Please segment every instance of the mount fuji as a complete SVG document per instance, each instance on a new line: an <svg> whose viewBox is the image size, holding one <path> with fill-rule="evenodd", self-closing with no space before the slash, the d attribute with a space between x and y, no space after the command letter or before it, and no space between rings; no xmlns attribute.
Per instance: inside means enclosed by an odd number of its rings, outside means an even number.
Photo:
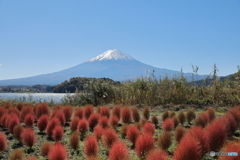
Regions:
<svg viewBox="0 0 240 160"><path fill-rule="evenodd" d="M64 81L74 77L84 77L101 78L105 77L110 78L117 81L123 81L129 79L135 79L141 76L148 76L153 70L156 77L160 76L163 78L167 73L171 78L171 75L180 75L179 71L170 70L166 69L158 68L145 64L136 60L130 56L117 49L109 50L101 54L96 57L78 65L64 70L48 74L39 75L31 77L15 79L4 80L0 80L0 86L15 85L28 85L28 86L37 84L56 85ZM191 79L192 73L185 73L184 76L189 80ZM204 79L207 75L198 75L198 79Z"/></svg>

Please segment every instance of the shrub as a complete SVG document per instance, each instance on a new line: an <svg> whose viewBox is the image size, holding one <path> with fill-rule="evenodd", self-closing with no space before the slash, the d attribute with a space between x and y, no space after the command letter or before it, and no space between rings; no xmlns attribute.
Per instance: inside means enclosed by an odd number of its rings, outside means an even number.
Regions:
<svg viewBox="0 0 240 160"><path fill-rule="evenodd" d="M183 123L184 123L186 119L184 114L183 111L180 111L178 115L179 122L183 125Z"/></svg>
<svg viewBox="0 0 240 160"><path fill-rule="evenodd" d="M131 123L132 120L131 115L131 111L129 107L124 107L122 110L122 114L121 112L122 116L122 119L123 123L127 123L127 124Z"/></svg>
<svg viewBox="0 0 240 160"><path fill-rule="evenodd" d="M231 141L227 143L220 151L221 152L237 152L238 154L238 156L223 156L219 157L219 160L239 160L240 158L240 153L239 155L240 151L240 141Z"/></svg>
<svg viewBox="0 0 240 160"><path fill-rule="evenodd" d="M148 120L150 116L150 110L148 106L147 106L143 108L143 115L146 120Z"/></svg>
<svg viewBox="0 0 240 160"><path fill-rule="evenodd" d="M34 124L34 116L31 114L27 114L25 118L24 117L24 122L26 126L27 127L32 128Z"/></svg>
<svg viewBox="0 0 240 160"><path fill-rule="evenodd" d="M63 108L63 112L65 117L66 122L69 122L71 118L72 114L73 111L72 106L66 106Z"/></svg>
<svg viewBox="0 0 240 160"><path fill-rule="evenodd" d="M1 126L5 128L7 127L7 123L8 119L10 116L9 114L5 114L1 117L0 122Z"/></svg>
<svg viewBox="0 0 240 160"><path fill-rule="evenodd" d="M32 148L32 147L36 142L36 136L33 130L29 128L28 128L24 130L21 135L21 139L23 144L31 148Z"/></svg>
<svg viewBox="0 0 240 160"><path fill-rule="evenodd" d="M156 116L152 116L151 120L152 122L155 126L155 128L157 128L159 121L158 123L158 118Z"/></svg>
<svg viewBox="0 0 240 160"><path fill-rule="evenodd" d="M70 144L71 148L73 148L75 150L79 147L79 143L80 139L79 133L76 131L72 133L69 139Z"/></svg>
<svg viewBox="0 0 240 160"><path fill-rule="evenodd" d="M52 132L54 128L58 125L60 125L60 122L58 118L55 117L51 119L48 123L46 128L46 132L49 137L53 136L52 135Z"/></svg>
<svg viewBox="0 0 240 160"><path fill-rule="evenodd" d="M62 106L60 105L57 105L53 106L53 111L62 110Z"/></svg>
<svg viewBox="0 0 240 160"><path fill-rule="evenodd" d="M88 121L85 119L80 119L78 125L77 130L82 134L80 135L85 135L85 134L88 130L89 126Z"/></svg>
<svg viewBox="0 0 240 160"><path fill-rule="evenodd" d="M48 159L51 160L66 160L67 158L68 157L66 148L60 143L57 143L55 144L51 147L49 152L48 155Z"/></svg>
<svg viewBox="0 0 240 160"><path fill-rule="evenodd" d="M100 116L100 115L96 113L92 113L94 114L91 114L88 120L89 126L91 129L92 131L94 128L98 123Z"/></svg>
<svg viewBox="0 0 240 160"><path fill-rule="evenodd" d="M154 148L154 140L152 136L153 135L148 134L144 134L140 136L139 136L136 141L135 147L135 151L136 151L138 157L142 159L145 159L146 155L147 157L148 152Z"/></svg>
<svg viewBox="0 0 240 160"><path fill-rule="evenodd" d="M23 160L24 158L24 151L21 149L15 149L10 158L10 160Z"/></svg>
<svg viewBox="0 0 240 160"><path fill-rule="evenodd" d="M173 159L176 160L199 160L201 156L201 152L200 147L198 144L198 143L193 137L189 136L187 137L185 136L180 142L177 146L176 150L175 148Z"/></svg>
<svg viewBox="0 0 240 160"><path fill-rule="evenodd" d="M24 106L24 104L22 103L17 103L16 107L20 112Z"/></svg>
<svg viewBox="0 0 240 160"><path fill-rule="evenodd" d="M24 121L24 117L25 118L27 114L31 114L34 115L33 108L32 106L28 105L26 107L25 105L21 111L20 118L21 116L21 121Z"/></svg>
<svg viewBox="0 0 240 160"><path fill-rule="evenodd" d="M168 117L169 119L169 112L166 110L162 115L162 121L165 121Z"/></svg>
<svg viewBox="0 0 240 160"><path fill-rule="evenodd" d="M99 124L102 128L106 128L109 127L109 121L107 117L100 117Z"/></svg>
<svg viewBox="0 0 240 160"><path fill-rule="evenodd" d="M140 132L137 127L133 125L129 125L127 128L127 130L126 134L129 141L132 142L133 146L135 146L135 143L137 139L140 134Z"/></svg>
<svg viewBox="0 0 240 160"><path fill-rule="evenodd" d="M102 108L101 106L100 114L101 116L105 116L109 118L110 116L110 111L109 107L105 106L103 106Z"/></svg>
<svg viewBox="0 0 240 160"><path fill-rule="evenodd" d="M140 121L141 126L145 126L143 125L148 121L143 117Z"/></svg>
<svg viewBox="0 0 240 160"><path fill-rule="evenodd" d="M240 126L240 113L239 108L238 110L236 106L235 108L228 111L227 113L232 115L234 117L235 121L236 122L238 127Z"/></svg>
<svg viewBox="0 0 240 160"><path fill-rule="evenodd" d="M82 119L84 115L84 110L81 108L77 108L74 114L74 117L79 117L77 118Z"/></svg>
<svg viewBox="0 0 240 160"><path fill-rule="evenodd" d="M112 116L110 119L110 123L113 128L116 128L118 125L119 120L117 116Z"/></svg>
<svg viewBox="0 0 240 160"><path fill-rule="evenodd" d="M222 117L218 119L219 123L220 123L224 126L225 130L225 131L229 137L230 136L234 134L234 133L237 129L237 123L234 118L231 114L228 113L226 114Z"/></svg>
<svg viewBox="0 0 240 160"><path fill-rule="evenodd" d="M205 112L206 113L201 113L199 116L203 117L204 121L205 119L206 125L209 121L209 115Z"/></svg>
<svg viewBox="0 0 240 160"><path fill-rule="evenodd" d="M58 118L60 122L61 125L64 126L66 122L65 116L63 112L61 111L57 111L54 117Z"/></svg>
<svg viewBox="0 0 240 160"><path fill-rule="evenodd" d="M78 124L79 120L79 117L75 117L71 120L70 127L71 131L76 131L77 129Z"/></svg>
<svg viewBox="0 0 240 160"><path fill-rule="evenodd" d="M170 146L172 142L171 137L171 133L167 131L164 131L163 133L159 135L157 142L157 145L163 150L167 150Z"/></svg>
<svg viewBox="0 0 240 160"><path fill-rule="evenodd" d="M174 123L174 128L175 128L179 125L179 121L177 117L178 116L174 116L173 118L172 116L172 119Z"/></svg>
<svg viewBox="0 0 240 160"><path fill-rule="evenodd" d="M186 116L187 122L190 124L191 121L195 119L196 115L194 111L191 109L187 111Z"/></svg>
<svg viewBox="0 0 240 160"><path fill-rule="evenodd" d="M210 122L214 120L216 116L215 114L215 110L214 109L210 107L210 109L209 107L207 111L208 117Z"/></svg>
<svg viewBox="0 0 240 160"><path fill-rule="evenodd" d="M4 133L0 132L0 152L3 151L5 151L7 148L7 139Z"/></svg>
<svg viewBox="0 0 240 160"><path fill-rule="evenodd" d="M7 125L7 127L9 131L9 132L13 134L13 129L16 125L20 124L19 118L16 116L12 116L12 113L9 118L8 116Z"/></svg>
<svg viewBox="0 0 240 160"><path fill-rule="evenodd" d="M45 103L41 103L37 105L36 112L36 118L38 119L43 115L48 115L49 116L50 115L50 111L49 106Z"/></svg>
<svg viewBox="0 0 240 160"><path fill-rule="evenodd" d="M188 131L186 135L187 137L190 136L194 138L196 142L197 140L198 144L199 146L200 144L201 150L201 154L203 155L208 152L210 151L209 148L209 142L207 133L200 127L194 127L192 128Z"/></svg>
<svg viewBox="0 0 240 160"><path fill-rule="evenodd" d="M112 114L118 117L119 120L121 117L121 107L119 106L115 106L112 111Z"/></svg>
<svg viewBox="0 0 240 160"><path fill-rule="evenodd" d="M173 129L174 125L174 123L172 119L169 118L167 119L163 122L162 127L164 131L171 131Z"/></svg>
<svg viewBox="0 0 240 160"><path fill-rule="evenodd" d="M126 144L120 141L119 141L115 143L114 143L109 152L109 160L128 160L129 158L128 156L129 150L126 145Z"/></svg>
<svg viewBox="0 0 240 160"><path fill-rule="evenodd" d="M42 132L46 129L46 126L47 128L49 118L48 115L44 114L46 115L43 115L38 119L37 126L41 133Z"/></svg>
<svg viewBox="0 0 240 160"><path fill-rule="evenodd" d="M94 110L93 105L86 105L84 109L84 115L87 120L93 112Z"/></svg>
<svg viewBox="0 0 240 160"><path fill-rule="evenodd" d="M19 119L20 116L20 111L16 108L14 107L12 107L8 109L8 114L14 113Z"/></svg>
<svg viewBox="0 0 240 160"><path fill-rule="evenodd" d="M198 115L194 122L194 126L196 126L204 128L205 127L207 123L203 117L199 115L199 117Z"/></svg>
<svg viewBox="0 0 240 160"><path fill-rule="evenodd" d="M52 144L51 143L47 141L48 142L44 142L41 147L40 149L42 157L43 156L47 156L49 152L51 147L52 147Z"/></svg>
<svg viewBox="0 0 240 160"><path fill-rule="evenodd" d="M221 148L227 137L227 134L225 130L223 125L219 122L217 120L213 122L212 121L211 125L208 125L206 129L207 133L209 137L209 145L211 150L214 151L219 150L217 149Z"/></svg>
<svg viewBox="0 0 240 160"><path fill-rule="evenodd" d="M13 129L13 134L15 138L19 141L21 141L21 134L24 130L24 129L21 124L17 124L19 125L15 125Z"/></svg>
<svg viewBox="0 0 240 160"><path fill-rule="evenodd" d="M35 156L31 156L26 159L27 160L38 160Z"/></svg>
<svg viewBox="0 0 240 160"><path fill-rule="evenodd" d="M89 156L91 157L88 157L84 160L101 160L99 158L94 156Z"/></svg>
<svg viewBox="0 0 240 160"><path fill-rule="evenodd" d="M145 133L149 134L154 135L155 131L155 127L153 123L149 122L146 122L143 127L143 133Z"/></svg>
<svg viewBox="0 0 240 160"><path fill-rule="evenodd" d="M168 154L165 152L158 149L154 149L150 151L148 155L146 160L168 160Z"/></svg>
<svg viewBox="0 0 240 160"><path fill-rule="evenodd" d="M181 126L178 126L175 131L174 137L175 135L175 140L179 143L182 138L186 132L185 128Z"/></svg>
<svg viewBox="0 0 240 160"><path fill-rule="evenodd" d="M6 113L6 109L2 107L0 107L0 120L2 116ZM1 124L0 123L0 125L1 125Z"/></svg>
<svg viewBox="0 0 240 160"><path fill-rule="evenodd" d="M176 115L175 111L171 111L169 115L170 118L174 117Z"/></svg>
<svg viewBox="0 0 240 160"><path fill-rule="evenodd" d="M62 138L64 133L63 129L61 125L57 125L53 130L53 139L56 141L60 141Z"/></svg>
<svg viewBox="0 0 240 160"><path fill-rule="evenodd" d="M94 132L93 133L97 140L99 141L101 138L103 134L104 130L101 126L97 126L94 128Z"/></svg>
<svg viewBox="0 0 240 160"><path fill-rule="evenodd" d="M134 122L139 122L140 120L140 115L137 107L133 107L135 108L132 108L132 115Z"/></svg>
<svg viewBox="0 0 240 160"><path fill-rule="evenodd" d="M96 156L99 150L98 143L96 137L92 136L88 136L86 139L85 143L84 143L85 145L84 152L88 157L91 156Z"/></svg>
<svg viewBox="0 0 240 160"><path fill-rule="evenodd" d="M113 129L109 128L105 130L102 136L102 140L105 146L109 148L111 148L111 147L115 141L116 142L118 139L117 134Z"/></svg>

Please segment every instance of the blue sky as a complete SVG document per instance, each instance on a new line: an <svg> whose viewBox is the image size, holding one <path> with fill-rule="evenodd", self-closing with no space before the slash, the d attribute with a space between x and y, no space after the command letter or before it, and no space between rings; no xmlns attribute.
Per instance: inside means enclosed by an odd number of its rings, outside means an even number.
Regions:
<svg viewBox="0 0 240 160"><path fill-rule="evenodd" d="M8 79L26 77L59 71L79 64L93 58L109 49L119 49L136 59L144 63L160 68L165 68L179 71L182 67L184 72L192 72L191 64L199 66L199 74L208 74L212 72L215 62L219 70L219 75L226 75L231 74L237 71L237 65L240 65L240 0L196 0L192 1L188 0L153 0L149 1L143 0L68 0L41 0L36 1L28 0L0 0L0 79Z"/></svg>

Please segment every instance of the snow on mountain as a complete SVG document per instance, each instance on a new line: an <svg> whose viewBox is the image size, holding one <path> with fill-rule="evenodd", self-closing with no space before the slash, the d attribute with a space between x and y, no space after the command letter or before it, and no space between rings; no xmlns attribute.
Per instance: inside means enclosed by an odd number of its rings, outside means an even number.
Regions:
<svg viewBox="0 0 240 160"><path fill-rule="evenodd" d="M132 57L127 54L126 54L121 51L117 49L112 49L114 50L109 50L90 60L88 62L98 61L107 60L135 60Z"/></svg>

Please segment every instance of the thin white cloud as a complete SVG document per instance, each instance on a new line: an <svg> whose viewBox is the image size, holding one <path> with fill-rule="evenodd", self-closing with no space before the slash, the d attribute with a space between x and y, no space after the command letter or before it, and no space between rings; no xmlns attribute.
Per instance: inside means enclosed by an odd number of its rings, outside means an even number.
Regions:
<svg viewBox="0 0 240 160"><path fill-rule="evenodd" d="M0 64L1 67L3 65L1 64Z"/></svg>

